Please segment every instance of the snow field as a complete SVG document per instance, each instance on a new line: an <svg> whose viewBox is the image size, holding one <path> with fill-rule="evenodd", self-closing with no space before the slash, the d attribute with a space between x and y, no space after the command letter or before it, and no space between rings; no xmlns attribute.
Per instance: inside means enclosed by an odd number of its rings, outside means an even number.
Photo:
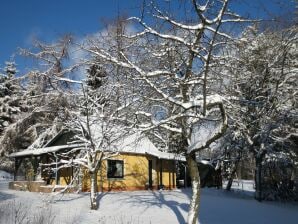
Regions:
<svg viewBox="0 0 298 224"><path fill-rule="evenodd" d="M36 213L43 213L53 218L55 224L81 223L92 224L98 223L103 224L146 224L153 223L166 224L185 223L191 193L191 189L187 189L168 191L146 191L124 192L110 192L100 193L98 197L99 202L99 206L98 210L93 211L89 209L90 203L89 193L57 195L7 190L7 182L0 181L0 208L9 208L9 203L15 205L22 203L28 206L29 213L33 218ZM200 212L200 224L239 224L277 224L281 223L292 224L296 224L298 219L298 204L274 202L264 202L260 203L253 199L251 195L239 190L228 192L211 188L202 190ZM3 223L0 215L0 224L8 224L7 220Z"/></svg>
<svg viewBox="0 0 298 224"><path fill-rule="evenodd" d="M12 174L9 173L5 171L1 170L0 171L0 181L6 181L4 180L8 181L6 180L12 180L13 178Z"/></svg>

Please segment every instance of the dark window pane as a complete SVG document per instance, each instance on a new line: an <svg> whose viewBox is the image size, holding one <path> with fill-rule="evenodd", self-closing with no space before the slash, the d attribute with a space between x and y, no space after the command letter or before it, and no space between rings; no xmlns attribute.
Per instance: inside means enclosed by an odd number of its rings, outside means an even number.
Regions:
<svg viewBox="0 0 298 224"><path fill-rule="evenodd" d="M124 164L122 160L108 160L108 164L107 175L108 178L123 178L124 175L122 174L124 173L123 170L123 164Z"/></svg>

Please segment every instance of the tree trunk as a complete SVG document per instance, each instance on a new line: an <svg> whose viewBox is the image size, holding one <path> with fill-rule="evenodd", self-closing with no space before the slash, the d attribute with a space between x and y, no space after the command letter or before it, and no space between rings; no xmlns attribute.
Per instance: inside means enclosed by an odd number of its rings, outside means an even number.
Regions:
<svg viewBox="0 0 298 224"><path fill-rule="evenodd" d="M233 179L237 170L237 164L239 162L234 163L236 164L233 164L232 170L230 175L229 176L227 186L226 185L226 190L229 191L231 190L232 182L233 184Z"/></svg>
<svg viewBox="0 0 298 224"><path fill-rule="evenodd" d="M262 185L262 162L264 157L266 153L266 150L262 149L255 155L256 164L255 179L256 190L255 195L256 200L261 201L263 200Z"/></svg>
<svg viewBox="0 0 298 224"><path fill-rule="evenodd" d="M97 197L97 172L91 172L89 173L90 175L90 181L91 185L90 194L91 206L91 210L96 210L98 208Z"/></svg>
<svg viewBox="0 0 298 224"><path fill-rule="evenodd" d="M257 161L256 164L256 172L255 179L256 193L255 198L256 196L256 200L261 201L262 201L262 180L261 175L262 169L262 165L260 161L256 160Z"/></svg>
<svg viewBox="0 0 298 224"><path fill-rule="evenodd" d="M198 221L198 217L200 201L200 177L199 172L198 165L195 160L195 158L190 157L192 156L187 156L187 164L189 169L189 173L191 178L192 188L192 197L190 203L188 215L187 219L187 223L190 224L196 224Z"/></svg>

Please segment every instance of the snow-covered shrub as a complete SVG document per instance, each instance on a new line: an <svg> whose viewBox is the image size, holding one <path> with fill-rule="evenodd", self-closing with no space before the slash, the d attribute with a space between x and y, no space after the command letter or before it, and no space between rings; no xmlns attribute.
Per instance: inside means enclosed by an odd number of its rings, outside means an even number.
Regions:
<svg viewBox="0 0 298 224"><path fill-rule="evenodd" d="M263 181L262 185L263 189L263 196L265 200L298 200L297 190L295 184L295 166L293 161L288 156L283 153L273 153L266 156L263 165L262 175Z"/></svg>
<svg viewBox="0 0 298 224"><path fill-rule="evenodd" d="M50 206L46 204L43 208L39 209L33 209L30 205L30 203L18 201L18 202L14 200L13 201L3 202L0 203L0 223L11 224L54 224L55 222L55 218L56 216L54 215Z"/></svg>

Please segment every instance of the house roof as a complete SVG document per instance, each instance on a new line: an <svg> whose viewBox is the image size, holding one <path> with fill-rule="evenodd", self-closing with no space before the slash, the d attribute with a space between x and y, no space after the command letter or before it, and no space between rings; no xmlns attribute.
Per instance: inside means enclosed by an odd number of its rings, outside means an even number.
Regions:
<svg viewBox="0 0 298 224"><path fill-rule="evenodd" d="M163 152L157 149L156 147L147 137L137 133L135 133L119 139L111 144L107 150L108 151L113 151L123 153L141 154L146 155L151 155L156 157L160 159L185 161L185 158L179 155L173 153ZM68 145L51 146L34 149L28 149L18 152L10 154L9 157L14 157L35 156L49 153L53 153L58 151L67 149L71 149L84 146L84 144L72 144Z"/></svg>
<svg viewBox="0 0 298 224"><path fill-rule="evenodd" d="M160 159L175 160L180 160L184 161L186 159L185 158L179 155L173 153L163 152L159 150L158 149L149 139L149 138L140 134L136 133L135 133L131 135L130 135L115 143L113 147L114 147L116 151L124 153L125 153L148 154L156 157Z"/></svg>
<svg viewBox="0 0 298 224"><path fill-rule="evenodd" d="M28 149L18 152L13 153L8 156L10 157L19 157L30 156L34 156L48 153L52 153L65 149L70 149L83 146L82 144L72 144L70 145L64 145L56 146L46 147L34 149Z"/></svg>

